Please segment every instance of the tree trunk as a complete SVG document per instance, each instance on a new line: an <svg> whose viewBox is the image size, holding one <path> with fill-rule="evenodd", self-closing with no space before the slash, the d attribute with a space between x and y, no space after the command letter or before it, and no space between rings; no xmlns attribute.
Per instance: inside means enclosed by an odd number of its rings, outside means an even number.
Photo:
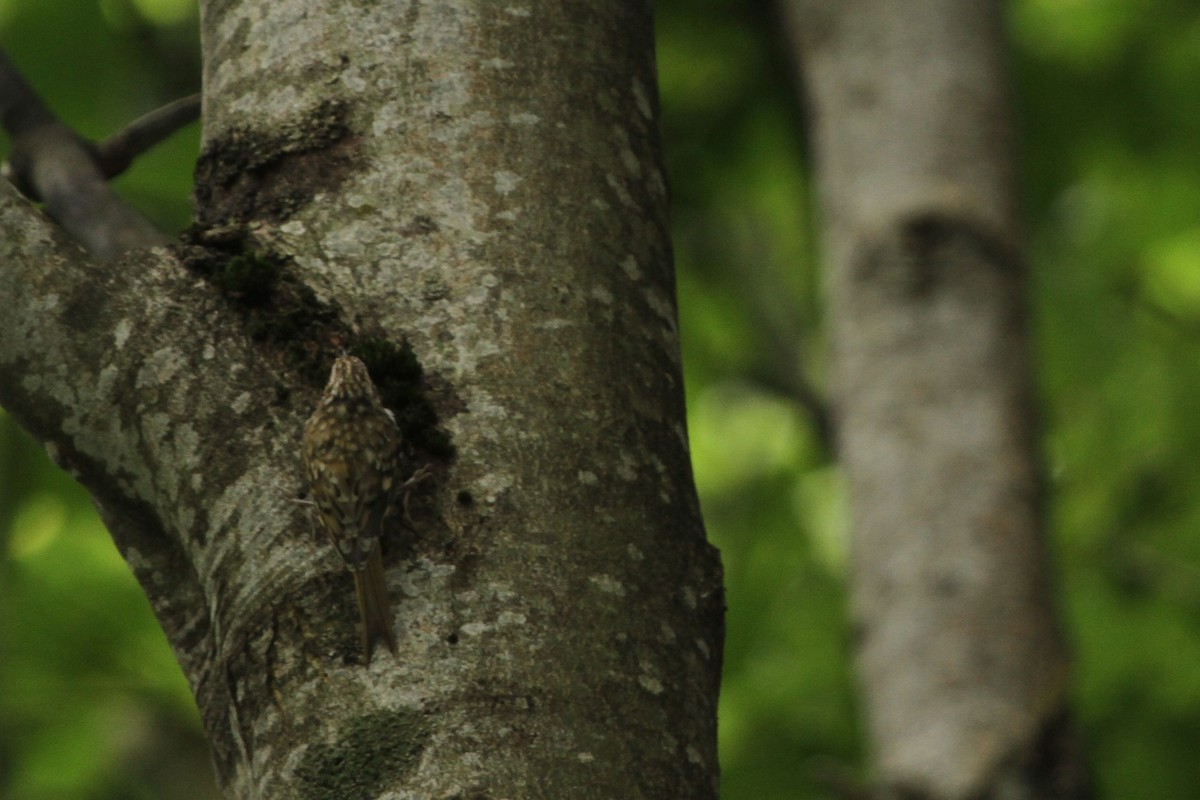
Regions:
<svg viewBox="0 0 1200 800"><path fill-rule="evenodd" d="M627 798L716 798L715 710L722 648L722 597L717 556L705 540L689 466L657 103L651 14L647 3L329 3L312 0L225 0L201 4L205 75L203 150L197 172L198 225L187 248L138 252L109 267L87 260L9 188L0 193L0 289L13 306L0 331L0 400L93 494L117 542L148 594L197 697L223 788L230 797ZM336 352L344 346L372 351L396 373L425 374L393 410L416 431L413 462L430 462L436 479L413 499L411 529L398 521L383 543L400 654L361 662L352 584L305 509L299 437ZM386 370L375 382L404 382Z"/></svg>
<svg viewBox="0 0 1200 800"><path fill-rule="evenodd" d="M996 2L854 0L838 4L793 0L789 7L802 54L824 210L840 456L849 479L853 526L852 591L864 701L877 778L886 790L919 798L1083 797L1083 772L1067 721L1067 654L1058 628L1048 573L1024 292L1024 266L1000 14Z"/></svg>

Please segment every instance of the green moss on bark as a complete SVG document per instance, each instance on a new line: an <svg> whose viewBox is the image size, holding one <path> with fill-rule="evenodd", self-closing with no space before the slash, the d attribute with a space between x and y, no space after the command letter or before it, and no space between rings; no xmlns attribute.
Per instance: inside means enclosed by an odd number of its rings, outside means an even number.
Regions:
<svg viewBox="0 0 1200 800"><path fill-rule="evenodd" d="M385 788L396 785L415 769L429 734L422 715L417 711L402 709L371 714L353 719L336 742L316 744L308 748L296 771L299 795L302 800L353 800L374 798Z"/></svg>

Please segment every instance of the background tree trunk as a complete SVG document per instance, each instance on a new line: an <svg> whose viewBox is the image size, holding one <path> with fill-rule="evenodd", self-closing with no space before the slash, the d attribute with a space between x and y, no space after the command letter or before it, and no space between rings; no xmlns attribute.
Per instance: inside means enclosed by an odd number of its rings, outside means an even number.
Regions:
<svg viewBox="0 0 1200 800"><path fill-rule="evenodd" d="M1024 270L1001 20L997 3L936 0L899 4L874 0L834 3L795 1L790 4L810 100L824 212L840 455L849 479L853 533L852 591L860 674L877 779L888 789L921 798L1072 797L1083 795L1082 771L1067 724L1067 660L1049 586L1024 296Z"/></svg>
<svg viewBox="0 0 1200 800"><path fill-rule="evenodd" d="M405 7L272 0L202 4L205 77L203 152L197 171L198 228L187 250L142 252L111 268L90 263L10 189L2 193L0 293L14 301L0 341L0 400L92 491L115 538L148 594L197 697L224 788L230 797L374 797L388 790L420 797L716 797L715 709L722 647L720 565L704 537L688 461L649 7L642 3L500 5L442 2ZM336 349L346 343L393 352L409 341L454 450L420 449L435 465L436 489L414 503L415 532L396 531L384 544L401 654L360 664L351 582L295 500L303 494L298 437Z"/></svg>

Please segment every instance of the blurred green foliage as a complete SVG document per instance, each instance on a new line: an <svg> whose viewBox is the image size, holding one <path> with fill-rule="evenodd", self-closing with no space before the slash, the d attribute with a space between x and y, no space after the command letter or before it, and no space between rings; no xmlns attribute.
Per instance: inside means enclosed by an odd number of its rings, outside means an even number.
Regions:
<svg viewBox="0 0 1200 800"><path fill-rule="evenodd" d="M1008 3L1028 205L1032 302L1051 497L1051 524L1065 625L1078 656L1076 698L1102 797L1189 797L1200 780L1200 518L1200 182L1200 12L1192 0L1017 0ZM838 474L795 388L802 381L823 386L824 352L813 190L793 68L780 22L762 0L657 0L659 56L694 460L710 535L724 553L730 611L720 726L725 800L833 799L838 779L861 774L863 753L850 664L845 599L846 521ZM13 800L213 797L195 710L146 603L97 521L83 492L50 466L42 453L0 414L0 795ZM100 139L140 114L199 85L194 9L186 0L0 0L0 40L37 89L83 134ZM199 135L194 125L137 163L117 184L133 202L175 230L188 223L190 173Z"/></svg>

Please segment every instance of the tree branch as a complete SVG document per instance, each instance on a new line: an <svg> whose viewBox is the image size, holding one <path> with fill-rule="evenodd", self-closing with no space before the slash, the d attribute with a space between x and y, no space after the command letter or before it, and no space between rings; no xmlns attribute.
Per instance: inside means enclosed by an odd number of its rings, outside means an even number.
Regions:
<svg viewBox="0 0 1200 800"><path fill-rule="evenodd" d="M738 285L767 339L767 350L758 366L751 369L751 378L760 385L784 396L796 403L807 413L818 441L824 452L832 461L836 456L836 424L828 401L823 393L809 378L804 367L803 347L808 331L803 320L789 304L781 304L777 282L772 282L770 272L761 267L769 261L769 254L763 253L758 260L734 259Z"/></svg>
<svg viewBox="0 0 1200 800"><path fill-rule="evenodd" d="M127 250L165 244L170 238L141 214L127 205L107 184L98 163L96 150L56 117L21 76L4 52L0 50L0 122L11 137L11 150L6 175L25 192L43 203L46 211L73 238L92 254L103 259L114 258Z"/></svg>
<svg viewBox="0 0 1200 800"><path fill-rule="evenodd" d="M7 299L0 327L0 404L44 445L56 463L87 487L116 543L148 595L186 673L199 683L218 678L208 659L226 643L243 641L263 595L296 594L295 608L317 620L326 612L308 606L327 594L299 591L322 558L293 498L303 490L298 466L299 427L317 390L284 364L270 342L252 342L238 309L186 266L159 248L130 255L119 269L87 257L10 185L0 181L0 295ZM228 567L255 565L248 574Z"/></svg>

